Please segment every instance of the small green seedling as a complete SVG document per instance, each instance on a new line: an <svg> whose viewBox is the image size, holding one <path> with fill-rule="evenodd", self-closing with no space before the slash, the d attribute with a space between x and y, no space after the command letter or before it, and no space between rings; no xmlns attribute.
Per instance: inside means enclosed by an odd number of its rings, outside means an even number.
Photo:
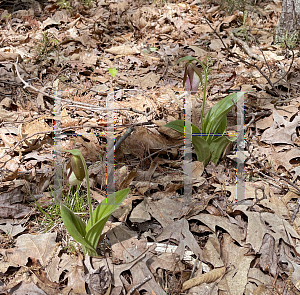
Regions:
<svg viewBox="0 0 300 295"><path fill-rule="evenodd" d="M113 68L109 68L109 74L114 78L118 72L114 66Z"/></svg>

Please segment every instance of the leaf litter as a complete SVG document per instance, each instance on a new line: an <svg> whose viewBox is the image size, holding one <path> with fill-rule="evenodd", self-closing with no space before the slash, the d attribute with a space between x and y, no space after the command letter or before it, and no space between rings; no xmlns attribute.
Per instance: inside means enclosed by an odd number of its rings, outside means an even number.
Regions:
<svg viewBox="0 0 300 295"><path fill-rule="evenodd" d="M238 7L231 14L222 3L215 5L210 2L140 2L70 1L71 9L63 9L60 5L69 1L30 2L2 1L0 7L2 46L0 54L0 156L1 172L0 195L0 292L12 294L179 294L184 291L191 294L286 294L299 292L299 216L292 217L297 205L299 180L299 82L298 73L300 61L296 54L291 67L290 53L274 43L272 32L281 12L280 1L246 6L247 18ZM249 90L245 102L247 150L245 196L250 205L236 204L235 157L233 149L224 154L218 166L193 161L193 198L187 204L183 197L184 177L183 170L183 137L164 125L168 122L183 118L182 84L184 65L174 65L178 59L189 54L201 60L211 56L212 64L209 79L207 109L233 90ZM53 182L55 99L55 89L61 91L62 103L61 121L63 130L62 147L66 149L79 148L88 163L95 203L105 199L106 169L101 161L107 153L105 135L108 118L104 111L109 90L115 90L115 134L117 140L129 126L137 127L115 153L116 167L115 180L117 189L131 186L131 193L106 224L103 232L106 236L99 245L99 257L83 257L78 246L68 235L55 212L46 210L55 203L48 191ZM275 89L258 70L229 58L225 46L242 59L268 70L271 84L288 72ZM193 98L193 123L199 127L202 100ZM235 110L228 115L228 129L235 130ZM54 223L49 232L45 233L45 212ZM109 69L114 69L115 77L111 76ZM63 184L63 193L69 189Z"/></svg>

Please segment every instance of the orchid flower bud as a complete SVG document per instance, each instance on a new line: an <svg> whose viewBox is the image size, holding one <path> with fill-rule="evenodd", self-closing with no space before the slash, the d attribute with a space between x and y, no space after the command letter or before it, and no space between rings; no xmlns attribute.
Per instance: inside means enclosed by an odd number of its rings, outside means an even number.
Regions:
<svg viewBox="0 0 300 295"><path fill-rule="evenodd" d="M70 160L66 167L67 169L67 178L69 182L70 185L76 186L76 185L81 183L85 177L85 173L83 164L81 159L79 156L75 156L73 155Z"/></svg>
<svg viewBox="0 0 300 295"><path fill-rule="evenodd" d="M184 86L187 91L191 91L191 94L196 94L198 90L199 85L201 81L199 70L194 64L188 63L187 62L185 69L184 77L183 82Z"/></svg>

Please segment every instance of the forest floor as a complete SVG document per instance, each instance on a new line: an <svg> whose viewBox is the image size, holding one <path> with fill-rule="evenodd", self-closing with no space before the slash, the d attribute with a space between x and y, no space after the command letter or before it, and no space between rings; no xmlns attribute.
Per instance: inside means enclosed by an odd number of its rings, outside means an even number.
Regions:
<svg viewBox="0 0 300 295"><path fill-rule="evenodd" d="M221 294L300 294L300 230L299 204L300 114L300 62L299 43L289 35L275 44L274 38L281 11L281 1L259 1L255 4L231 0L224 1L188 0L184 2L153 1L63 0L41 1L0 1L0 218L0 294ZM177 120L185 120L192 105L192 123L201 130L202 101L205 95L204 113L230 94L231 111L227 113L227 131L219 137L231 138L238 133L238 103L233 100L242 94L244 109L244 167L237 169L237 143L232 141L225 150L217 148L220 158L210 162L217 151L206 148L206 143L197 147L195 138L191 166L186 166L188 146L183 134L164 125ZM84 255L85 250L77 235L71 230L79 215L85 222L90 217L86 181L77 187L70 187L64 173L59 170L71 156L65 150L79 149L87 162L93 209L107 198L107 191L131 188L125 200L98 229L102 234L95 255ZM177 62L188 55L197 59L208 69L208 84L200 85L198 93L189 96L183 85L186 61ZM117 141L122 144L114 150L114 184L106 182L110 163L108 153ZM61 206L54 196L74 212L72 222L65 226L61 216ZM243 195L237 187L237 172L243 181ZM193 63L203 73L202 65L194 59Z"/></svg>

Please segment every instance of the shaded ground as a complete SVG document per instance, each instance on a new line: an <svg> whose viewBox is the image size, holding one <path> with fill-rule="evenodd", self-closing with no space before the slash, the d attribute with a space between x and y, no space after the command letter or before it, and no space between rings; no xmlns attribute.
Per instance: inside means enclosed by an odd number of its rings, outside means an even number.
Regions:
<svg viewBox="0 0 300 295"><path fill-rule="evenodd" d="M42 3L35 1L21 2L1 1L0 102L0 157L1 173L0 196L0 294L179 294L299 294L299 218L297 212L299 161L299 45L288 37L279 44L273 44L273 35L281 10L280 2L241 3L225 2L221 6L213 2L141 2L131 1L113 2L97 1L88 3L62 1ZM245 196L248 205L236 202L236 145L229 146L216 166L210 162L205 168L193 153L193 200L184 204L184 175L183 170L184 148L183 135L163 126L168 122L184 118L184 89L182 85L185 63L175 63L187 54L210 64L206 111L232 91L245 91ZM63 149L79 148L89 166L94 207L106 197L106 165L101 161L107 153L106 127L111 119L105 109L113 108L116 141L130 127L136 127L115 153L115 190L129 186L131 190L127 198L108 221L103 231L107 235L99 244L97 257L83 256L79 245L70 237L61 220L59 207L55 203L50 189L54 183L54 155L59 146L53 132L61 106L61 144ZM63 181L63 202L84 218L88 217L85 182L77 193ZM202 88L193 98L193 123L200 128ZM228 114L228 131L236 131L236 109Z"/></svg>

